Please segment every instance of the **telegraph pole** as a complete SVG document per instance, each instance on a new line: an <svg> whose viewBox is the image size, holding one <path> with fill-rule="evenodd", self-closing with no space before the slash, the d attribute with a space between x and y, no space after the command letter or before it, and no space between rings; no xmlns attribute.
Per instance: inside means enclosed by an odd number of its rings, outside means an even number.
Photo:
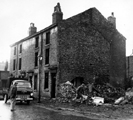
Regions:
<svg viewBox="0 0 133 120"><path fill-rule="evenodd" d="M38 103L42 102L41 101L41 70L43 58L42 55L42 53L43 49L42 51L43 47L43 35L41 35L41 40L39 48L38 60L38 64L39 70L38 68L39 72L39 77L38 81L39 79L39 84L38 97Z"/></svg>

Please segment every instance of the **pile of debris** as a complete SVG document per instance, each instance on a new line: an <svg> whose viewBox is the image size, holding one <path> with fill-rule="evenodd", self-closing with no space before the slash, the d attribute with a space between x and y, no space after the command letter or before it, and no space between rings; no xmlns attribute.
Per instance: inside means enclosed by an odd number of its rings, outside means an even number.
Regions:
<svg viewBox="0 0 133 120"><path fill-rule="evenodd" d="M56 99L57 101L62 103L67 102L72 102L72 101L89 104L101 105L105 103L114 104L120 104L133 103L133 89L129 89L126 91L121 88L115 88L108 83L100 84L91 84L89 83L85 85L85 84L80 85L79 87L75 88L71 82L68 81L65 83L60 84L59 91L60 91L58 97Z"/></svg>
<svg viewBox="0 0 133 120"><path fill-rule="evenodd" d="M71 102L72 100L76 95L76 90L72 83L71 83L68 81L65 83L60 84L59 89L59 93L57 98L56 99L60 102Z"/></svg>

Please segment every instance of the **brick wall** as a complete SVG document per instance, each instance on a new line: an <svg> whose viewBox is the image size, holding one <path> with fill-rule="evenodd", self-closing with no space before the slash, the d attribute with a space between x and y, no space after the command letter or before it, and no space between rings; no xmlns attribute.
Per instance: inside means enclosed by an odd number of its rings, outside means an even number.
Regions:
<svg viewBox="0 0 133 120"><path fill-rule="evenodd" d="M84 80L87 81L91 81L95 74L109 74L109 67L110 53L109 55L110 46L108 42L91 24L92 14L90 14L90 11L88 11L86 12L70 18L65 21L61 22L59 26L59 64L60 78L61 82L69 80L70 81L76 77L84 77Z"/></svg>
<svg viewBox="0 0 133 120"><path fill-rule="evenodd" d="M114 85L118 84L122 86L123 86L125 77L125 38L116 30L114 26L108 22L96 8L92 8L82 13L72 17L66 20L59 24L59 62L60 78L61 82L69 80L71 81L73 78L78 77L84 77L85 80L91 81L95 74L96 75L110 75L110 83Z"/></svg>
<svg viewBox="0 0 133 120"><path fill-rule="evenodd" d="M34 69L35 65L35 38L32 38L22 43L23 50L22 51L22 55L19 56L22 57L22 70L29 71L27 70Z"/></svg>

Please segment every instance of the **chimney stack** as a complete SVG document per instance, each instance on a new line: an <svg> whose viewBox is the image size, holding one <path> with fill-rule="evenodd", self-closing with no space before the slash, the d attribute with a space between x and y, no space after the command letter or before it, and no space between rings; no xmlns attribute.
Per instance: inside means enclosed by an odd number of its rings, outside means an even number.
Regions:
<svg viewBox="0 0 133 120"><path fill-rule="evenodd" d="M111 16L108 17L108 21L113 24L113 25L116 29L116 18L114 16L114 11L113 13L112 11Z"/></svg>
<svg viewBox="0 0 133 120"><path fill-rule="evenodd" d="M29 32L29 36L35 34L37 31L37 29L34 25L34 23L30 23Z"/></svg>
<svg viewBox="0 0 133 120"><path fill-rule="evenodd" d="M54 7L54 12L52 16L52 22L53 24L56 23L60 22L63 18L63 14L61 10L60 3L56 3L58 4Z"/></svg>

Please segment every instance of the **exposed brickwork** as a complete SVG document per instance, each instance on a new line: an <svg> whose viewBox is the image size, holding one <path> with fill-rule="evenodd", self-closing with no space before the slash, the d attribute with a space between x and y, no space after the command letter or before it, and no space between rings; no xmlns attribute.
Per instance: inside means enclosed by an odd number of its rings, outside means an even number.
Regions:
<svg viewBox="0 0 133 120"><path fill-rule="evenodd" d="M127 57L126 58L126 70L127 74L125 75L127 75L126 78L129 78L133 76L133 56L132 55Z"/></svg>
<svg viewBox="0 0 133 120"><path fill-rule="evenodd" d="M110 53L109 55L110 46L106 39L96 30L94 28L90 23L91 20L90 11L88 13L84 13L80 15L72 17L73 18L68 19L60 24L59 31L59 66L61 74L61 79L59 79L63 82L64 81L70 80L70 81L76 77L81 76L79 77L84 77L85 80L91 80L94 75L99 74L109 74L109 67ZM80 19L83 18L85 19Z"/></svg>
<svg viewBox="0 0 133 120"><path fill-rule="evenodd" d="M99 11L94 8L92 8L82 13L68 19L59 24L59 57L60 79L62 82L65 81L70 80L70 81L77 76L84 77L85 80L91 81L92 77L95 75L101 74L110 75L111 81L109 81L113 84L120 83L118 84L123 84L125 77L125 40L109 22L103 17ZM114 73L113 71L115 71L115 75Z"/></svg>

